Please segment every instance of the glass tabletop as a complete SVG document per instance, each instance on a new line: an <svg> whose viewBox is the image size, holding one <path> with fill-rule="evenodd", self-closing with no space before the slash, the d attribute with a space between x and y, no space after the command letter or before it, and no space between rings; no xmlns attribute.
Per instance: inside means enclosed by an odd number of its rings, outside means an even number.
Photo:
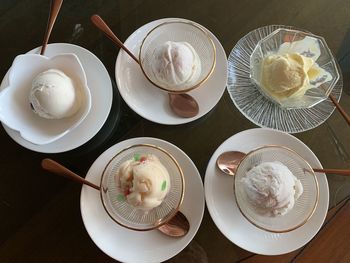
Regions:
<svg viewBox="0 0 350 263"><path fill-rule="evenodd" d="M101 89L103 99L105 89L112 89L112 103L103 108L111 109L102 118L101 127L95 131L92 126L88 126L90 137L83 137L84 130L80 130L71 140L77 147L70 149L66 140L53 148L24 147L6 125L0 127L1 162L0 171L1 180L0 189L0 262L108 262L117 261L103 252L90 237L91 233L86 231L81 212L81 185L72 182L43 170L40 164L43 157L56 160L83 177L88 174L96 159L109 148L126 140L141 137L153 137L167 142L182 150L193 163L204 183L207 166L214 153L223 142L234 135L259 126L249 120L237 109L225 87L213 95L218 97L218 103L202 94L193 94L202 101L210 101L207 112L201 117L186 123L166 125L157 123L142 117L132 110L130 99L119 91L121 85L115 73L119 49L89 21L92 14L99 14L122 41L126 41L130 35L142 34L144 26L156 20L167 18L178 18L190 20L204 27L216 38L217 51L222 47L222 62L216 73L219 77L226 74L225 61L236 44L249 32L268 25L283 25L303 29L324 37L342 70L343 82L340 104L350 115L350 90L349 86L350 66L350 23L348 17L350 10L350 2L343 0L333 3L324 0L296 1L232 1L224 0L212 1L158 0L150 1L136 0L132 1L110 0L88 1L64 1L48 43L67 43L84 49L82 57L83 63L89 63L90 72L97 72L89 61L96 59L101 61L108 79L97 73L96 78L104 78L105 87L96 87L95 92ZM0 31L2 36L0 44L1 52L0 74L4 80L15 57L28 52L40 46L45 32L50 4L50 0L19 1L4 0L0 4ZM219 230L206 207L203 218L192 240L176 255L166 260L170 262L235 262L254 259L255 254L241 248L233 243ZM350 145L349 126L338 111L334 110L327 120L315 128L292 135L308 146L325 168L350 169ZM329 192L329 211L350 196L350 177L327 173ZM126 65L130 70L118 70L124 74L122 79L140 78L126 61ZM213 86L219 90L222 82L212 82ZM271 261L273 257L259 258L264 261ZM280 260L291 261L287 256ZM94 105L97 112L100 105Z"/></svg>

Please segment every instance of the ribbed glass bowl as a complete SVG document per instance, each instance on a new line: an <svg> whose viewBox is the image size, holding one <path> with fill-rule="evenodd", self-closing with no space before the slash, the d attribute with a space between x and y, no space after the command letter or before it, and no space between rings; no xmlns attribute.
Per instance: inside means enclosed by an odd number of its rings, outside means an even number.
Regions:
<svg viewBox="0 0 350 263"><path fill-rule="evenodd" d="M254 225L266 231L280 233L288 232L300 227L306 223L312 216L316 208L319 197L319 188L317 179L311 167L305 159L291 149L281 146L275 146L271 145L262 147L249 152L243 160L241 160L234 178L234 189L236 201L239 208L244 217ZM301 183L303 188L303 192L299 198L295 201L293 208L283 215L271 215L259 213L259 208L254 205L246 194L245 185L242 180L246 175L249 170L258 165L265 162L277 162L283 163Z"/></svg>
<svg viewBox="0 0 350 263"><path fill-rule="evenodd" d="M260 91L263 95L283 108L288 109L297 109L310 108L327 99L333 88L339 79L339 74L336 62L324 38L305 31L293 29L279 28L260 40L253 51L250 58L250 75L252 80L257 86ZM321 75L316 79L309 82L313 84L303 95L293 97L293 96L282 99L272 95L264 86L262 82L262 67L264 58L272 54L278 54L280 52L281 45L285 45L284 48L283 53L296 53L312 59L317 63L319 67L329 73L329 78L325 75ZM304 40L303 45L299 43Z"/></svg>
<svg viewBox="0 0 350 263"><path fill-rule="evenodd" d="M232 49L228 58L228 78L227 89L231 99L236 108L249 120L255 124L261 127L271 128L289 133L296 133L310 130L324 123L331 115L336 108L330 98L310 108L286 109L281 107L276 103L266 97L259 89L255 83L251 78L250 73L250 61L251 55L260 40L267 36L276 30L281 28L288 29L294 29L296 28L284 25L270 25L255 29L248 33L240 39ZM331 95L339 102L343 87L343 80L339 65L337 64L340 77L338 81L332 90ZM297 30L303 31L301 28Z"/></svg>
<svg viewBox="0 0 350 263"><path fill-rule="evenodd" d="M129 229L143 231L155 229L169 221L178 211L183 200L185 188L183 172L180 166L174 157L165 150L157 146L148 144L136 144L122 150L113 157L104 169L101 179L101 197L103 205L106 211L111 218L120 225ZM137 156L143 156L150 154L155 155L167 170L170 177L170 189L163 201L160 205L150 210L146 210L134 206L127 201L123 189L116 183L115 178L118 169L123 162L131 160Z"/></svg>
<svg viewBox="0 0 350 263"><path fill-rule="evenodd" d="M215 68L216 60L216 50L214 42L206 31L201 27L194 23L181 21L172 21L163 23L157 26L150 31L143 40L140 48L139 59L141 68L147 79L157 87L168 92L175 93L182 93L187 92L201 86L210 76ZM191 45L198 55L200 63L200 73L197 79L193 82L184 84L180 87L172 87L160 82L152 71L152 61L153 63L156 48L168 41L177 42L186 42Z"/></svg>

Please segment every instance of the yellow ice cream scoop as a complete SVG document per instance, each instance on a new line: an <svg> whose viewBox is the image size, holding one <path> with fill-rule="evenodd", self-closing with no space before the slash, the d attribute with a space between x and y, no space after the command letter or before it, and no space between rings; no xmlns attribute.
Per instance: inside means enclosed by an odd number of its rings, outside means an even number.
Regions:
<svg viewBox="0 0 350 263"><path fill-rule="evenodd" d="M261 78L263 88L273 97L280 99L288 98L294 96L303 95L310 86L310 79L314 79L319 73L319 68L316 63L312 59L296 53L291 53L289 54L272 54L264 58L262 65Z"/></svg>

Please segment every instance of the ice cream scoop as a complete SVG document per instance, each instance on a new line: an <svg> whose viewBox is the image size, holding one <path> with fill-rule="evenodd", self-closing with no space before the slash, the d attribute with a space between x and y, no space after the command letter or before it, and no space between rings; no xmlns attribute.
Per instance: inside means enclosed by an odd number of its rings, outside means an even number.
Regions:
<svg viewBox="0 0 350 263"><path fill-rule="evenodd" d="M192 46L186 42L178 42L168 41L156 47L154 51L153 60L150 65L155 78L159 83L160 85L170 89L177 90L192 86L198 79L201 73L201 62L198 55Z"/></svg>
<svg viewBox="0 0 350 263"><path fill-rule="evenodd" d="M123 162L118 169L115 178L116 186L121 188L128 203L138 208L149 210L160 205L170 189L170 177L168 171L156 156L151 154L141 156L135 155L134 159Z"/></svg>
<svg viewBox="0 0 350 263"><path fill-rule="evenodd" d="M284 55L274 54L270 55L264 58L262 65L262 72L261 70L262 77L261 82L264 89L273 97L280 99L287 98L293 96L303 95L310 86L310 79L313 79L320 72L319 67L317 67L312 59L296 53L292 53L290 54L282 54Z"/></svg>
<svg viewBox="0 0 350 263"><path fill-rule="evenodd" d="M56 69L49 69L49 70L42 72L35 77L32 82L32 88L30 92L29 99L32 109L41 117L49 119L59 119L72 116L77 112L80 106L79 90L75 86L73 80L60 70Z"/></svg>
<svg viewBox="0 0 350 263"><path fill-rule="evenodd" d="M254 167L246 173L246 176L241 179L247 197L250 202L259 213L272 216L283 215L293 208L295 201L299 198L303 191L303 187L301 183L284 164L276 161L274 162L264 162Z"/></svg>

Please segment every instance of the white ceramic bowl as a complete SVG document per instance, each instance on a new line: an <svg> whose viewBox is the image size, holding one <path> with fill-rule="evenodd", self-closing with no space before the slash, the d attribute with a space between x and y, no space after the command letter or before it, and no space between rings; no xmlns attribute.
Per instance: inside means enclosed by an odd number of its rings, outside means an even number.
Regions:
<svg viewBox="0 0 350 263"><path fill-rule="evenodd" d="M61 54L50 58L36 54L24 54L16 57L11 67L9 74L9 85L0 92L0 121L10 128L19 132L24 139L34 144L41 145L50 143L60 138L75 128L83 121L90 111L91 105L91 96L84 70L78 58L75 54ZM63 71L66 75L72 79L81 96L81 105L78 111L70 117L59 119L46 119L39 116L31 109L29 98L32 85L32 80L40 73L49 69L57 69Z"/></svg>

